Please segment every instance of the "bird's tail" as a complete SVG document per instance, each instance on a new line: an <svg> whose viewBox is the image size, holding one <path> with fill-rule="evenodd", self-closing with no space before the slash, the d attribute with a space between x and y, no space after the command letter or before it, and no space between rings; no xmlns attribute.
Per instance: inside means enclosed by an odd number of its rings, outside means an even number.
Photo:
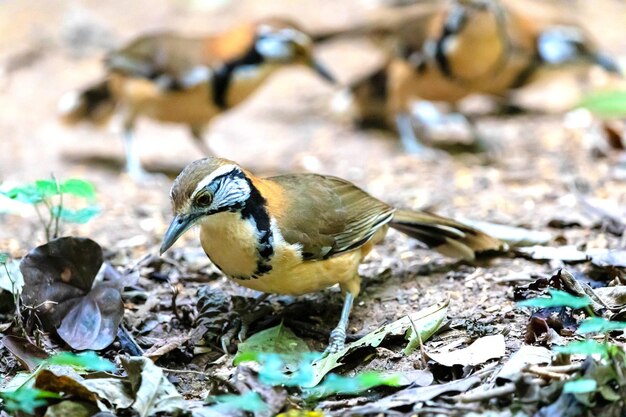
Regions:
<svg viewBox="0 0 626 417"><path fill-rule="evenodd" d="M473 260L478 252L499 251L505 249L506 244L499 240L480 231L451 219L421 211L398 210L389 224L393 228L405 234L422 242L428 246L447 256L469 260Z"/></svg>
<svg viewBox="0 0 626 417"><path fill-rule="evenodd" d="M64 94L59 101L58 106L59 116L64 123L73 124L84 121L96 124L102 124L108 121L115 109L116 102L110 90L107 79L81 90L76 90L70 91Z"/></svg>

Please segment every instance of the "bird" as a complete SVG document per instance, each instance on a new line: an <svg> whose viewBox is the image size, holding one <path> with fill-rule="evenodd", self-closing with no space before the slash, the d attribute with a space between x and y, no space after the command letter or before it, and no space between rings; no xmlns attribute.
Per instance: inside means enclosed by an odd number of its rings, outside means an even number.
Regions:
<svg viewBox="0 0 626 417"><path fill-rule="evenodd" d="M200 229L200 243L207 256L227 276L239 285L268 294L299 295L319 291L338 283L345 296L338 326L331 332L327 352L334 353L344 347L349 317L353 302L360 292L361 279L358 272L359 265L374 246L382 241L390 227L418 240L445 255L470 260L481 252L503 250L501 241L462 223L429 212L398 209L374 197L346 180L337 177L308 173L285 174L264 178L256 176L233 161L212 157L191 162L174 181L170 194L174 217L163 237L159 253L164 254L187 230L197 225Z"/></svg>
<svg viewBox="0 0 626 417"><path fill-rule="evenodd" d="M288 64L302 64L311 68L327 81L335 83L334 76L313 56L313 42L309 35L294 23L283 19L272 18L239 25L219 34L197 38L186 37L174 32L165 32L143 35L117 50L110 52L104 60L107 76L82 90L68 92L58 101L61 120L71 125L83 121L99 124L106 123L114 113L121 113L123 121L123 134L126 157L126 169L132 177L141 178L145 175L133 143L133 134L136 121L141 115L159 121L183 124L188 126L195 143L204 155L212 153L203 140L203 133L208 123L215 117L236 106L252 94L275 71Z"/></svg>
<svg viewBox="0 0 626 417"><path fill-rule="evenodd" d="M349 84L338 102L343 110L350 114L358 125L382 127L397 130L406 152L419 153L425 150L415 133L411 115L411 104L417 99L450 104L454 107L460 100L472 94L486 94L501 99L507 99L511 92L535 81L540 70L547 67L598 65L608 72L621 75L621 69L612 57L599 49L589 35L578 24L547 19L537 19L526 10L509 2L497 0L451 0L425 10L421 4L417 14L408 14L408 18L367 25L336 32L333 36L355 36L369 33L383 45L387 55L380 65L364 76ZM427 125L429 121L425 116L421 121Z"/></svg>

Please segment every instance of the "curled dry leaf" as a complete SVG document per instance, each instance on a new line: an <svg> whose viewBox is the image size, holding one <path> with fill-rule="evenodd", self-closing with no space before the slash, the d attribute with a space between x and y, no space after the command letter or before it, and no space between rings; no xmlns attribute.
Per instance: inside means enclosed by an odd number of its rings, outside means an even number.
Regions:
<svg viewBox="0 0 626 417"><path fill-rule="evenodd" d="M565 263L576 263L588 261L590 257L585 253L574 246L570 245L568 246L553 247L543 246L533 246L521 248L518 248L517 251L520 255L529 257L530 259L544 261L549 261L554 260L561 261Z"/></svg>
<svg viewBox="0 0 626 417"><path fill-rule="evenodd" d="M44 369L37 374L35 381L35 387L44 390L52 392L63 393L75 399L95 403L98 398L96 394L91 391L82 384L82 380L77 380L78 374L72 377L67 375L58 375L50 370Z"/></svg>
<svg viewBox="0 0 626 417"><path fill-rule="evenodd" d="M56 330L60 337L73 348L78 350L89 349L98 350L104 348L113 342L124 312L121 295L116 285L101 283L93 286L94 280L103 262L102 248L95 242L87 238L64 237L52 241L33 250L22 260L20 267L24 280L23 300L25 304L33 307L46 331Z"/></svg>
<svg viewBox="0 0 626 417"><path fill-rule="evenodd" d="M109 403L117 410L132 408L136 414L142 417L152 416L158 413L162 415L178 415L185 407L183 399L174 386L167 378L162 369L158 367L148 358L136 357L122 359L122 363L126 371L127 376L123 379L115 377L105 378L94 378L83 381L82 385Z"/></svg>
<svg viewBox="0 0 626 417"><path fill-rule="evenodd" d="M487 336L480 338L466 348L448 352L436 353L428 353L429 357L442 365L450 367L455 365L472 366L478 365L486 362L491 359L503 357L505 353L505 337L501 334Z"/></svg>
<svg viewBox="0 0 626 417"><path fill-rule="evenodd" d="M590 257L593 264L599 267L608 267L606 266L621 268L626 268L626 250L622 250L598 249L592 249L587 252Z"/></svg>
<svg viewBox="0 0 626 417"><path fill-rule="evenodd" d="M3 337L1 341L2 345L14 355L20 363L24 369L30 372L34 371L42 360L48 359L49 355L44 350L34 345L24 338L12 335L8 335Z"/></svg>
<svg viewBox="0 0 626 417"><path fill-rule="evenodd" d="M504 364L496 376L497 380L515 381L520 378L523 369L529 365L547 364L551 362L552 353L548 348L534 346L522 345L519 350L512 354L508 361Z"/></svg>

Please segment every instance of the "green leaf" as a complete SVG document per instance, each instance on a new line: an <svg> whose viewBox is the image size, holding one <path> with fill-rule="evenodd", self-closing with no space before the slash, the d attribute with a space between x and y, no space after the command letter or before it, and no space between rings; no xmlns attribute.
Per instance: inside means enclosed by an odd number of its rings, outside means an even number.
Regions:
<svg viewBox="0 0 626 417"><path fill-rule="evenodd" d="M84 198L90 200L94 200L96 195L94 186L90 182L78 179L69 179L61 184L61 192Z"/></svg>
<svg viewBox="0 0 626 417"><path fill-rule="evenodd" d="M5 252L0 252L0 264L6 264L9 258L9 254Z"/></svg>
<svg viewBox="0 0 626 417"><path fill-rule="evenodd" d="M585 393L593 392L597 390L597 382L592 379L578 379L578 380L566 382L563 387L563 393L570 393L574 394Z"/></svg>
<svg viewBox="0 0 626 417"><path fill-rule="evenodd" d="M553 350L557 353L570 354L578 354L591 355L598 354L608 358L611 349L613 347L606 343L600 343L594 340L588 339L589 340L571 342L564 346L555 346Z"/></svg>
<svg viewBox="0 0 626 417"><path fill-rule="evenodd" d="M259 413L268 410L268 405L263 400L257 392L249 391L244 394L238 395L224 395L207 397L206 402L215 403L210 409L223 413L227 413L228 411L239 410L255 413Z"/></svg>
<svg viewBox="0 0 626 417"><path fill-rule="evenodd" d="M59 211L59 207L56 205L55 209L58 214L64 221L72 223L81 224L85 224L95 216L100 213L99 207L95 206L91 206L76 210L69 209L64 207Z"/></svg>
<svg viewBox="0 0 626 417"><path fill-rule="evenodd" d="M5 403L4 407L9 411L13 412L20 411L24 412L28 414L33 414L36 408L46 405L47 403L46 399L53 398L62 398L59 394L32 388L20 388L14 391L4 392L0 392L0 397Z"/></svg>
<svg viewBox="0 0 626 417"><path fill-rule="evenodd" d="M606 333L611 331L622 330L626 330L626 322L612 321L607 320L603 318L597 317L592 317L582 322L575 333L582 334L593 333L597 332L602 333Z"/></svg>
<svg viewBox="0 0 626 417"><path fill-rule="evenodd" d="M293 369L297 364L304 353L310 352L310 349L304 341L298 337L289 329L280 324L274 327L255 334L244 342L239 344L237 353L233 361L233 365L237 365L246 359L252 357L257 353L279 353L287 369Z"/></svg>
<svg viewBox="0 0 626 417"><path fill-rule="evenodd" d="M401 376L398 374L392 374L377 372L366 372L350 377L341 376L336 374L331 374L319 385L315 387L304 391L303 393L307 400L318 399L337 394L346 395L354 395L375 387L382 386L389 386L396 387L401 385Z"/></svg>
<svg viewBox="0 0 626 417"><path fill-rule="evenodd" d="M38 191L34 184L29 184L24 186L12 188L11 190L1 193L11 199L24 203L34 205L42 202L43 198L42 194Z"/></svg>
<svg viewBox="0 0 626 417"><path fill-rule="evenodd" d="M60 185L57 185L57 182L53 180L35 180L35 186L38 192L44 199L59 194Z"/></svg>
<svg viewBox="0 0 626 417"><path fill-rule="evenodd" d="M622 90L623 91L607 91L592 93L583 99L579 106L587 109L598 116L605 118L618 118L626 116L626 91Z"/></svg>
<svg viewBox="0 0 626 417"><path fill-rule="evenodd" d="M259 379L262 383L275 386L278 385L303 387L304 386L309 386L314 377L313 362L321 357L321 353L316 352L301 353L297 359L292 355L282 355L274 353L257 353L255 360L262 366L259 370Z"/></svg>
<svg viewBox="0 0 626 417"><path fill-rule="evenodd" d="M557 307L569 307L575 309L583 308L591 305L591 299L587 296L577 297L566 292L558 290L550 289L549 291L551 298L546 298L544 297L525 300L517 303L519 306L544 308Z"/></svg>
<svg viewBox="0 0 626 417"><path fill-rule="evenodd" d="M65 365L88 370L99 371L103 371L116 372L116 367L112 362L100 357L94 351L89 351L79 354L75 354L68 352L63 352L52 356L44 362L55 365Z"/></svg>

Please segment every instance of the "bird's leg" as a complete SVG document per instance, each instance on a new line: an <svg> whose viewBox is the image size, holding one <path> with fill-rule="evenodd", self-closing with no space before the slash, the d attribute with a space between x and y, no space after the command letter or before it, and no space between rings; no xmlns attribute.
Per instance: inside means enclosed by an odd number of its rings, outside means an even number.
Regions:
<svg viewBox="0 0 626 417"><path fill-rule="evenodd" d="M205 156L211 156L213 153L205 142L204 140L203 133L204 129L200 126L191 126L190 128L192 136L194 140L194 144L197 146L201 153Z"/></svg>
<svg viewBox="0 0 626 417"><path fill-rule="evenodd" d="M145 179L148 175L142 168L133 135L133 123L126 123L124 126L123 136L126 159L126 170L130 177L136 180L141 181Z"/></svg>
<svg viewBox="0 0 626 417"><path fill-rule="evenodd" d="M350 292L346 292L339 322L337 326L330 334L329 346L326 349L325 353L330 354L338 352L345 346L346 334L350 314L355 296Z"/></svg>
<svg viewBox="0 0 626 417"><path fill-rule="evenodd" d="M468 127L471 143L468 150L472 152L486 152L494 150L490 143L486 141L477 128L477 116L464 114L456 104L452 104L451 109L451 115L465 124Z"/></svg>
<svg viewBox="0 0 626 417"><path fill-rule="evenodd" d="M248 330L250 324L258 319L260 314L255 311L260 304L267 299L271 295L268 293L263 293L256 297L254 301L247 307L248 313L241 316L241 324L240 329L238 333L238 338L240 342L244 341L246 339ZM262 315L265 315L266 311L261 311Z"/></svg>
<svg viewBox="0 0 626 417"><path fill-rule="evenodd" d="M406 152L410 154L424 154L428 151L424 145L416 135L413 126L410 115L405 112L396 114L395 119L396 127L402 144Z"/></svg>

